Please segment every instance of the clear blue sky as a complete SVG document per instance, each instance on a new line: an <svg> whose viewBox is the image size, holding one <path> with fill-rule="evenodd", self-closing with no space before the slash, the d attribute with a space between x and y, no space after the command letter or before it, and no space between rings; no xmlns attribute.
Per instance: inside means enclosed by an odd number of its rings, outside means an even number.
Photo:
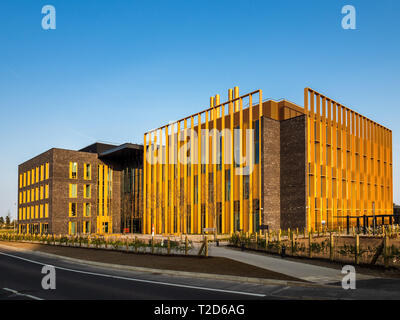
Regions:
<svg viewBox="0 0 400 320"><path fill-rule="evenodd" d="M144 131L193 113L208 106L210 96L220 93L225 101L228 88L238 85L242 93L262 88L265 97L287 99L303 105L303 88L309 86L333 98L393 130L394 164L394 200L399 203L400 110L399 106L400 82L400 1L307 0L279 1L256 0L166 1L34 0L1 0L0 5L0 71L1 145L0 216L10 210L14 216L17 197L17 165L52 147L75 149L83 147L95 141L142 143ZM341 7L347 4L354 5L357 11L357 30L345 30L341 28ZM44 31L41 27L41 9L46 3L56 7L57 30Z"/></svg>

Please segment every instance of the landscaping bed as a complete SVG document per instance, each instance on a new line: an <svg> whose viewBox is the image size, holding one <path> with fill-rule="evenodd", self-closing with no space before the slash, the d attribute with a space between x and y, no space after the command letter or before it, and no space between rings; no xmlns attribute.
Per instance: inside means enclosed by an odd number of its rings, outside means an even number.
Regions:
<svg viewBox="0 0 400 320"><path fill-rule="evenodd" d="M243 263L225 258L218 257L163 255L106 250L90 248L68 247L64 246L30 243L16 242L0 241L1 246L2 245L53 254L72 258L98 262L139 267L201 273L206 273L237 276L269 279L291 281L301 281L299 279Z"/></svg>

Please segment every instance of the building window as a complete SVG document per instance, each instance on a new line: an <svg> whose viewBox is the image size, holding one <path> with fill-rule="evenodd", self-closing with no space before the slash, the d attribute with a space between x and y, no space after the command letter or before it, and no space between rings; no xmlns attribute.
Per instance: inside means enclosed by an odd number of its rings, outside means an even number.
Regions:
<svg viewBox="0 0 400 320"><path fill-rule="evenodd" d="M205 204L201 204L201 233L204 233L204 229L206 225L206 218L205 220L206 214L206 209Z"/></svg>
<svg viewBox="0 0 400 320"><path fill-rule="evenodd" d="M40 200L43 200L44 196L44 189L43 185L41 186L40 187Z"/></svg>
<svg viewBox="0 0 400 320"><path fill-rule="evenodd" d="M84 209L83 215L86 217L90 217L91 215L91 207L90 203L84 203L83 209Z"/></svg>
<svg viewBox="0 0 400 320"><path fill-rule="evenodd" d="M69 222L69 234L71 235L75 235L76 233L76 222Z"/></svg>
<svg viewBox="0 0 400 320"><path fill-rule="evenodd" d="M21 173L19 176L19 187L22 188L23 186L23 176Z"/></svg>
<svg viewBox="0 0 400 320"><path fill-rule="evenodd" d="M198 176L194 176L194 203L197 204L198 202Z"/></svg>
<svg viewBox="0 0 400 320"><path fill-rule="evenodd" d="M45 178L46 180L49 179L49 163L46 163L45 166Z"/></svg>
<svg viewBox="0 0 400 320"><path fill-rule="evenodd" d="M30 176L30 171L28 171L27 174L27 185L29 186L31 181Z"/></svg>
<svg viewBox="0 0 400 320"><path fill-rule="evenodd" d="M83 224L83 233L87 234L90 233L91 228L90 227L90 221L84 221Z"/></svg>
<svg viewBox="0 0 400 320"><path fill-rule="evenodd" d="M90 198L91 196L91 185L85 185L84 188L84 197L86 198Z"/></svg>
<svg viewBox="0 0 400 320"><path fill-rule="evenodd" d="M72 217L76 217L77 215L77 203L69 203L69 216Z"/></svg>
<svg viewBox="0 0 400 320"><path fill-rule="evenodd" d="M255 209L253 215L253 232L258 233L260 229L260 219L259 210L257 209Z"/></svg>
<svg viewBox="0 0 400 320"><path fill-rule="evenodd" d="M42 224L42 233L47 234L48 232L48 224L46 223L47 224Z"/></svg>
<svg viewBox="0 0 400 320"><path fill-rule="evenodd" d="M48 199L49 197L49 186L47 183L45 186L45 198Z"/></svg>
<svg viewBox="0 0 400 320"><path fill-rule="evenodd" d="M222 168L222 133L219 137L218 159L217 165L217 169L219 172Z"/></svg>
<svg viewBox="0 0 400 320"><path fill-rule="evenodd" d="M249 177L250 176L246 175L242 177L244 178L243 185L243 189L244 199L249 199Z"/></svg>
<svg viewBox="0 0 400 320"><path fill-rule="evenodd" d="M231 180L230 169L226 170L225 171L225 201L230 201L231 185Z"/></svg>
<svg viewBox="0 0 400 320"><path fill-rule="evenodd" d="M109 233L109 226L108 222L103 222L103 233Z"/></svg>
<svg viewBox="0 0 400 320"><path fill-rule="evenodd" d="M70 184L69 187L69 197L72 198L76 198L77 196L77 184Z"/></svg>
<svg viewBox="0 0 400 320"><path fill-rule="evenodd" d="M77 174L78 166L77 162L70 162L70 179L77 179Z"/></svg>
<svg viewBox="0 0 400 320"><path fill-rule="evenodd" d="M85 164L84 167L84 179L87 180L91 180L91 165L89 164Z"/></svg>
<svg viewBox="0 0 400 320"><path fill-rule="evenodd" d="M36 183L40 182L39 181L39 167L36 167L36 174L35 172Z"/></svg>
<svg viewBox="0 0 400 320"><path fill-rule="evenodd" d="M41 203L40 208L40 218L43 218L43 206Z"/></svg>
<svg viewBox="0 0 400 320"><path fill-rule="evenodd" d="M240 145L241 131L239 130L240 128L241 127L237 126L234 131L234 163L235 167L240 167L242 159L241 160L242 153L242 149L241 151Z"/></svg>
<svg viewBox="0 0 400 320"><path fill-rule="evenodd" d="M46 202L45 207L45 218L48 218L49 216L49 206Z"/></svg>
<svg viewBox="0 0 400 320"><path fill-rule="evenodd" d="M240 228L240 201L235 201L234 204L234 231L243 231Z"/></svg>
<svg viewBox="0 0 400 320"><path fill-rule="evenodd" d="M173 217L174 225L173 227L174 233L177 233L177 229L178 225L177 220L177 209L178 208L174 207L174 213Z"/></svg>
<svg viewBox="0 0 400 320"><path fill-rule="evenodd" d="M34 184L35 182L35 171L33 168L31 171L31 184Z"/></svg>
<svg viewBox="0 0 400 320"><path fill-rule="evenodd" d="M36 196L35 200L38 201L39 199L39 186L38 188L37 186L36 190L35 194L36 192Z"/></svg>
<svg viewBox="0 0 400 320"><path fill-rule="evenodd" d="M44 179L44 165L41 165L40 170L41 174L40 179L40 181L43 181Z"/></svg>

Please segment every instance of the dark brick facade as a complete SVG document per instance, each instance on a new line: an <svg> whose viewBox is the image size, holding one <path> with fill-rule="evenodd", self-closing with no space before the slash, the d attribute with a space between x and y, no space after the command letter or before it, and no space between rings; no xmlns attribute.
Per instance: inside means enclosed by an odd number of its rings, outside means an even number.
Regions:
<svg viewBox="0 0 400 320"><path fill-rule="evenodd" d="M281 160L280 172L281 220L281 228L285 229L290 228L296 228L303 229L306 225L306 196L306 167L307 161L306 157L307 153L306 150L307 146L306 141L306 118L305 115L282 121L280 124Z"/></svg>
<svg viewBox="0 0 400 320"><path fill-rule="evenodd" d="M281 121L272 119L265 117L262 118L262 169L263 199L262 224L267 225L270 230L293 228L298 228L303 229L306 225L306 133L306 117L302 115L290 119Z"/></svg>
<svg viewBox="0 0 400 320"><path fill-rule="evenodd" d="M280 223L280 174L280 122L263 116L261 129L262 131L262 176L263 198L262 224L267 225L271 229L280 229Z"/></svg>
<svg viewBox="0 0 400 320"><path fill-rule="evenodd" d="M24 187L18 189L18 193L47 184L49 185L49 195L48 199L19 204L19 208L38 205L48 203L49 207L49 211L48 218L30 219L19 220L20 225L48 224L48 232L56 234L67 234L69 222L76 222L77 232L80 233L83 231L83 225L84 221L90 221L91 228L90 233L98 232L97 228L98 196L98 165L108 165L113 169L112 186L111 205L112 233L120 233L121 209L120 201L121 193L121 169L115 164L110 161L99 159L98 154L94 153L60 149L54 148L20 165L18 171L18 177L23 173L49 162L49 179ZM78 166L77 179L70 179L69 175L70 169L70 162L76 162ZM84 180L84 164L91 164L91 180ZM77 203L77 213L76 217L69 217L69 203ZM70 198L69 193L69 188L70 184L77 184L77 198ZM84 203L90 203L91 209L91 213L90 217L84 217ZM84 185L90 185L91 193L89 198L84 198Z"/></svg>

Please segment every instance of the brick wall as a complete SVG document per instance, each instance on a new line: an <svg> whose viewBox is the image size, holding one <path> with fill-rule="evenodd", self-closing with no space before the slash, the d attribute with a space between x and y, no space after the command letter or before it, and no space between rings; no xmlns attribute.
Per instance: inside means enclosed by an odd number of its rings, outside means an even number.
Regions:
<svg viewBox="0 0 400 320"><path fill-rule="evenodd" d="M302 115L286 120L280 121L271 119L267 117L262 117L262 159L263 213L262 224L268 225L269 230L296 228L303 229L306 225L306 125L306 117Z"/></svg>
<svg viewBox="0 0 400 320"><path fill-rule="evenodd" d="M50 215L52 202L51 200L52 180L52 167L53 149L51 149L35 157L30 160L23 163L18 166L18 213L20 208L25 208L35 206L45 205L47 202L49 205L49 217L40 219L40 212L38 219L34 218L23 220L18 220L18 224L32 224L47 223L50 229L52 225L51 214ZM20 188L19 176L29 170L30 171L39 167L39 173L40 171L40 166L46 164L44 163L49 163L49 179L37 182L36 184L36 177L34 184L30 183L24 187ZM49 198L36 201L36 200L25 203L19 204L19 193L35 188L39 188L39 192L41 186L45 187L47 183L49 186ZM36 175L36 169L34 174Z"/></svg>
<svg viewBox="0 0 400 320"><path fill-rule="evenodd" d="M261 123L262 137L262 183L263 189L262 220L262 224L268 225L269 229L280 229L280 122L263 116Z"/></svg>
<svg viewBox="0 0 400 320"><path fill-rule="evenodd" d="M282 121L280 124L281 170L280 176L281 218L281 229L294 228L303 229L306 225L306 147L306 117L303 115L291 119Z"/></svg>
<svg viewBox="0 0 400 320"><path fill-rule="evenodd" d="M64 234L68 233L68 221L77 222L77 229L82 230L83 221L91 220L91 228L94 233L96 229L97 197L97 166L98 162L96 154L59 149L54 149L53 158L53 177L52 182L53 186L51 195L52 201L52 209L51 207L53 227L50 231L57 234ZM69 162L77 162L78 166L77 179L69 179ZM91 163L91 180L84 180L84 163ZM83 203L91 203L91 218L83 217ZM69 198L69 184L77 184L77 198ZM69 217L69 203L77 203L77 217ZM91 195L90 199L84 199L84 185L91 184Z"/></svg>

